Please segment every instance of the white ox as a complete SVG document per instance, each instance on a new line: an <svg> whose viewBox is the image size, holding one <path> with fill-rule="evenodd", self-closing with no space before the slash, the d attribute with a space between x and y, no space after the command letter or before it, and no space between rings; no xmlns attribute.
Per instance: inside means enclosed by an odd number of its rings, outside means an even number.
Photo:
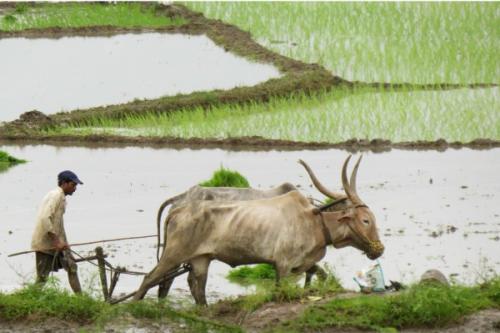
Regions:
<svg viewBox="0 0 500 333"><path fill-rule="evenodd" d="M374 215L358 196L356 190L356 176L361 157L356 164L348 183L346 169L351 156L344 163L342 170L342 183L352 205L340 211L326 211L332 204L317 208L305 197L297 191L292 191L280 196L267 199L228 202L208 201L192 201L171 211L167 219L164 242L166 246L158 264L145 278L134 296L135 300L142 299L148 290L162 281L166 273L177 268L184 263L189 263L192 268L188 280L192 294L197 304L206 304L205 289L209 264L214 258L233 266L260 263L272 264L276 268L278 280L291 273L301 273L309 270L325 255L327 245L332 244L336 248L352 246L365 252L370 259L375 259L383 253L384 248L379 239Z"/></svg>
<svg viewBox="0 0 500 333"><path fill-rule="evenodd" d="M165 200L159 207L157 215L157 258L159 262L159 254L163 244L160 243L161 225L162 212L171 204L170 211L189 202L205 200L224 201L243 201L275 197L298 189L292 183L284 183L268 190L262 190L250 188L218 187L203 187L199 185L195 185L185 192ZM303 165L317 189L326 196L334 200L345 198L345 194L329 190L319 182L316 176L306 162L299 160L299 163ZM321 279L326 278L326 274L321 267L314 265L311 269L306 272L305 287L309 285L314 274L318 274ZM174 279L170 279L159 284L158 297L163 298L167 296ZM167 223L165 219L165 228Z"/></svg>

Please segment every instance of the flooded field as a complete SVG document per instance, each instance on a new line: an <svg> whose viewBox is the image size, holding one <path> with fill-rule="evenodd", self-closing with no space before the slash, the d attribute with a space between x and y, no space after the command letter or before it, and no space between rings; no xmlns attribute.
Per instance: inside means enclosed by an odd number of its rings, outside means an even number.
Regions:
<svg viewBox="0 0 500 333"><path fill-rule="evenodd" d="M322 199L321 195L312 187L306 173L296 161L300 158L308 162L322 181L335 189L340 189L340 167L348 153L339 150L246 152L227 151L218 149L183 150L143 148L93 148L8 145L0 149L29 162L0 173L0 287L1 291L12 290L24 282L34 281L34 254L8 258L7 254L29 249L37 208L43 196L56 185L56 175L60 170L73 169L85 183L69 198L65 217L66 229L70 242L82 242L121 237L156 234L155 218L157 209L164 199L184 191L191 186L210 177L213 171L221 166L236 170L247 177L252 187L267 188L287 181L300 186L304 193ZM380 260L386 279L409 283L417 280L426 269L437 268L458 282L473 283L480 277L499 271L500 211L498 195L500 191L500 149L482 151L462 149L424 152L395 150L383 153L365 153L358 175L358 192L377 217L380 235L387 249ZM155 263L155 238L102 244L112 264L147 273ZM372 263L354 248L330 249L321 263L333 268L345 287L355 288L352 278L357 271ZM215 261L210 268L207 289L209 300L244 293L249 291L224 279L230 267ZM79 266L84 288L99 288L96 267L86 263ZM117 293L132 291L138 287L143 278L122 276L117 287ZM183 275L175 281L173 296L188 294L186 279ZM73 248L83 255L92 250L94 245ZM65 273L55 274L66 284Z"/></svg>
<svg viewBox="0 0 500 333"><path fill-rule="evenodd" d="M205 36L193 36L178 34L143 33L145 34L127 34L110 37L70 37L58 39L38 39L16 38L0 39L0 90L2 94L0 101L0 121L12 121L24 112L35 109L49 114L62 111L129 102L135 99L150 99L168 95L232 88L238 86L250 86L280 76L279 70L270 65L252 63L242 57L237 57L218 46Z"/></svg>

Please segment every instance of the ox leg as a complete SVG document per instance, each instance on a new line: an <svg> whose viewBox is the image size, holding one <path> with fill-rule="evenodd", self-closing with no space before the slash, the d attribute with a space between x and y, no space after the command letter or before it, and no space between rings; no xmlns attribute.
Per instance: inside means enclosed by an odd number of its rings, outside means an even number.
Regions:
<svg viewBox="0 0 500 333"><path fill-rule="evenodd" d="M148 290L153 287L160 283L160 282L167 273L172 270L179 266L178 262L174 262L168 261L164 262L160 261L160 263L149 273L145 276L141 285L134 295L133 300L139 300L143 299Z"/></svg>
<svg viewBox="0 0 500 333"><path fill-rule="evenodd" d="M173 279L167 280L162 282L159 284L158 293L158 298L162 299L167 297L172 284L175 278ZM177 269L181 266L178 266L173 269Z"/></svg>
<svg viewBox="0 0 500 333"><path fill-rule="evenodd" d="M188 278L188 282L192 295L195 300L196 304L201 305L207 305L206 297L205 292L206 285L208 272L208 268L211 260L208 257L204 256L203 257L199 257L192 260L190 262L192 269L189 273Z"/></svg>
<svg viewBox="0 0 500 333"><path fill-rule="evenodd" d="M314 274L317 274L318 278L322 281L326 280L327 275L325 271L319 266L315 264L315 265L310 268L310 269L306 271L306 275L304 288L308 288L310 285L312 278Z"/></svg>
<svg viewBox="0 0 500 333"><path fill-rule="evenodd" d="M275 286L278 287L280 286L280 282L281 278L282 278L289 274L289 269L275 265L276 275Z"/></svg>

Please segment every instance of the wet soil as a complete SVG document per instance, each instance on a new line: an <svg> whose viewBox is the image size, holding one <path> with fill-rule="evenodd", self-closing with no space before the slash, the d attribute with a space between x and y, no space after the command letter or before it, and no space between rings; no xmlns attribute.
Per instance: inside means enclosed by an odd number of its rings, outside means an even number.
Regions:
<svg viewBox="0 0 500 333"><path fill-rule="evenodd" d="M213 138L195 138L161 137L102 135L60 135L56 136L36 134L28 132L24 135L16 134L0 134L0 144L32 145L45 144L60 146L105 147L122 147L131 146L181 149L186 148L196 149L217 148L234 151L262 151L279 150L284 151L305 150L315 150L331 148L342 149L352 153L365 151L380 152L386 152L392 149L413 150L431 150L444 151L448 149L455 149L468 148L480 150L500 147L500 140L484 139L478 139L468 142L449 142L443 139L432 141L425 141L393 142L389 140L379 139L368 140L364 139L351 139L346 141L334 143L324 142L303 142L287 140L269 139L257 136L245 137L234 137L221 139ZM32 127L32 122L28 122L21 128Z"/></svg>
<svg viewBox="0 0 500 333"><path fill-rule="evenodd" d="M10 322L0 321L0 333L44 333L48 332L59 333L75 333L85 331L113 333L122 332L158 333L163 332L192 332L186 324L166 319L155 321L147 319L138 319L131 316L121 316L101 325L65 321L58 319L49 319L39 320L32 318L22 321ZM263 332L295 318L301 314L311 304L297 303L291 303L283 304L269 303L254 312L235 312L233 308L220 306L215 314L209 315L210 320L224 323L240 327L246 332ZM435 328L414 328L398 330L405 333L467 333L473 332L488 333L496 333L500 331L500 309L486 309L465 317L459 322L445 327ZM350 333L375 332L353 328L345 328L329 327L319 330L305 330L305 332Z"/></svg>
<svg viewBox="0 0 500 333"><path fill-rule="evenodd" d="M364 141L355 139L339 144L319 143L302 143L280 140L267 140L260 138L232 138L221 140L162 138L132 138L116 136L66 136L59 138L52 138L41 136L38 130L69 123L83 123L90 118L121 118L128 115L148 112L167 113L198 108L209 109L220 104L244 104L250 102L266 102L273 98L290 96L297 93L309 95L319 91L335 89L353 89L362 87L375 88L382 90L425 90L493 87L498 85L491 83L456 84L441 83L431 84L394 83L349 81L334 75L317 64L307 64L275 53L263 47L254 41L250 33L218 20L207 19L202 14L194 12L179 4L171 5L144 3L144 6L154 6L157 14L172 17L183 17L188 23L183 25L158 28L122 28L107 26L99 26L75 28L60 28L30 29L13 32L0 31L0 38L60 38L70 36L109 36L126 33L165 32L197 35L205 34L217 44L226 50L240 56L260 62L272 64L284 75L278 79L272 79L252 87L239 87L228 90L217 90L166 97L156 99L135 101L127 103L58 113L49 117L51 121L39 122L24 118L0 126L0 139L36 142L40 140L47 142L59 141L86 142L90 143L101 140L105 143L114 143L197 147L202 145L210 147L265 147L269 145L278 148L298 147L302 148L327 147L336 147L356 150L363 149L389 149L393 147L415 149L437 149L457 146L480 148L499 147L499 141L483 140L470 143L447 143L440 140L433 142L414 142L394 144L383 140ZM9 5L2 6L3 10L9 10Z"/></svg>

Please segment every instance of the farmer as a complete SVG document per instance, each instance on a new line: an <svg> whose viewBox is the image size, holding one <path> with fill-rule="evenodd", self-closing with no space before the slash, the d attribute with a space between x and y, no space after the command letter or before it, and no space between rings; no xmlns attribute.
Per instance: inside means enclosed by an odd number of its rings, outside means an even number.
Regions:
<svg viewBox="0 0 500 333"><path fill-rule="evenodd" d="M76 174L71 171L67 170L58 174L58 187L47 194L44 198L39 209L36 224L31 243L32 250L36 250L36 266L37 278L36 282L42 285L46 282L50 272L63 268L67 271L70 286L75 293L81 293L81 287L77 272L77 266L69 249L65 231L63 217L66 206L66 201L65 196L73 194L76 190L78 184L83 184L79 179Z"/></svg>

